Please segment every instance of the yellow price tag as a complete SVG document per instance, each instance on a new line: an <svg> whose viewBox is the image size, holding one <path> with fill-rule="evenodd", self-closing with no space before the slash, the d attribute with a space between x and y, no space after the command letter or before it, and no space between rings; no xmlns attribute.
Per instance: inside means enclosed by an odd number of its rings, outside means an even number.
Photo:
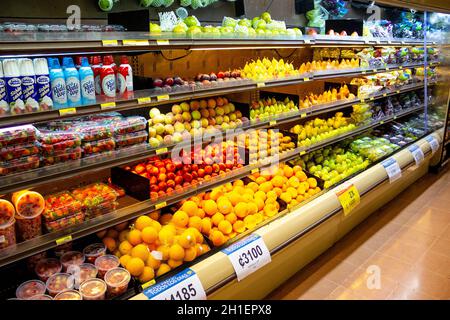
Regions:
<svg viewBox="0 0 450 320"><path fill-rule="evenodd" d="M379 71L376 69L371 70L376 73L377 72Z"/></svg>
<svg viewBox="0 0 450 320"><path fill-rule="evenodd" d="M76 114L76 108L66 108L64 109L60 109L59 112L60 116L75 114Z"/></svg>
<svg viewBox="0 0 450 320"><path fill-rule="evenodd" d="M157 148L156 153L157 155L168 152L168 148L166 147L158 149Z"/></svg>
<svg viewBox="0 0 450 320"><path fill-rule="evenodd" d="M156 40L157 44L160 45L169 45L169 40Z"/></svg>
<svg viewBox="0 0 450 320"><path fill-rule="evenodd" d="M374 99L374 97L370 97L370 101L373 101Z"/></svg>
<svg viewBox="0 0 450 320"><path fill-rule="evenodd" d="M156 283L155 279L153 279L143 284L142 285L142 289L145 289Z"/></svg>
<svg viewBox="0 0 450 320"><path fill-rule="evenodd" d="M263 82L258 82L257 85L258 88L265 87L266 84Z"/></svg>
<svg viewBox="0 0 450 320"><path fill-rule="evenodd" d="M102 45L105 46L118 46L118 41L116 40L102 40Z"/></svg>
<svg viewBox="0 0 450 320"><path fill-rule="evenodd" d="M397 90L396 92L397 94L400 93L400 90Z"/></svg>
<svg viewBox="0 0 450 320"><path fill-rule="evenodd" d="M100 106L102 110L116 107L116 103L114 102L107 102L109 103L104 103L100 104Z"/></svg>
<svg viewBox="0 0 450 320"><path fill-rule="evenodd" d="M166 202L162 202L160 203L159 203L155 205L155 209L157 209L157 210L167 206L167 203Z"/></svg>
<svg viewBox="0 0 450 320"><path fill-rule="evenodd" d="M397 119L397 116L394 116L393 118L394 120Z"/></svg>
<svg viewBox="0 0 450 320"><path fill-rule="evenodd" d="M362 74L366 74L366 71L364 70L363 69Z"/></svg>
<svg viewBox="0 0 450 320"><path fill-rule="evenodd" d="M138 104L142 104L149 103L151 102L151 98L149 97L142 97L137 99Z"/></svg>
<svg viewBox="0 0 450 320"><path fill-rule="evenodd" d="M380 124L384 124L384 121L382 120L378 123Z"/></svg>
<svg viewBox="0 0 450 320"><path fill-rule="evenodd" d="M401 70L404 68L401 66L397 67Z"/></svg>
<svg viewBox="0 0 450 320"><path fill-rule="evenodd" d="M304 118L308 115L306 113L302 113L300 116L300 118Z"/></svg>
<svg viewBox="0 0 450 320"><path fill-rule="evenodd" d="M275 124L277 123L276 120L272 120L274 121L270 121L269 124L271 126L277 125Z"/></svg>
<svg viewBox="0 0 450 320"><path fill-rule="evenodd" d="M169 95L159 95L158 97L157 95L157 100L158 102L165 101L169 100L170 99Z"/></svg>
<svg viewBox="0 0 450 320"><path fill-rule="evenodd" d="M70 235L63 237L56 240L56 244L58 245L62 245L62 244L72 241L72 236Z"/></svg>
<svg viewBox="0 0 450 320"><path fill-rule="evenodd" d="M310 81L309 77L306 77L303 79L305 82Z"/></svg>
<svg viewBox="0 0 450 320"><path fill-rule="evenodd" d="M361 103L364 103L365 101L364 97L363 99L362 97L360 100Z"/></svg>
<svg viewBox="0 0 450 320"><path fill-rule="evenodd" d="M384 92L383 97L386 97L388 95L385 93Z"/></svg>
<svg viewBox="0 0 450 320"><path fill-rule="evenodd" d="M389 67L386 67L386 71L389 71L390 70Z"/></svg>
<svg viewBox="0 0 450 320"><path fill-rule="evenodd" d="M123 40L123 45L136 46L142 46L149 45L149 44L148 40Z"/></svg>
<svg viewBox="0 0 450 320"><path fill-rule="evenodd" d="M251 171L252 174L259 172L259 168L256 168L252 170Z"/></svg>
<svg viewBox="0 0 450 320"><path fill-rule="evenodd" d="M305 153L306 155L306 150L305 152L304 150L300 152L300 156L304 155Z"/></svg>
<svg viewBox="0 0 450 320"><path fill-rule="evenodd" d="M349 187L336 193L338 199L341 204L344 211L344 215L347 216L360 202L360 196L358 191L356 187L352 184Z"/></svg>

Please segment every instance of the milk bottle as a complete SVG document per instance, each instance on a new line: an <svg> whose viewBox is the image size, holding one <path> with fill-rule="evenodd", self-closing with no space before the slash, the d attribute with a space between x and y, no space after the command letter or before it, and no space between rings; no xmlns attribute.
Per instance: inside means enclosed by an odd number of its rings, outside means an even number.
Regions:
<svg viewBox="0 0 450 320"><path fill-rule="evenodd" d="M67 101L69 106L77 106L81 105L81 88L79 74L77 69L75 68L73 60L71 57L64 57L63 60L64 73L66 85Z"/></svg>
<svg viewBox="0 0 450 320"><path fill-rule="evenodd" d="M15 114L24 113L25 109L22 92L22 83L19 69L18 65L17 60L13 59L8 59L3 61L3 65L4 77L6 85L7 95L11 112Z"/></svg>
<svg viewBox="0 0 450 320"><path fill-rule="evenodd" d="M95 93L94 74L90 66L86 57L81 58L81 65L79 71L80 80L81 86L81 91L82 99L84 104L88 104L95 103L96 101Z"/></svg>
<svg viewBox="0 0 450 320"><path fill-rule="evenodd" d="M6 84L4 78L3 73L3 69L1 61L0 64L0 114L3 114L9 112L9 106L7 98Z"/></svg>
<svg viewBox="0 0 450 320"><path fill-rule="evenodd" d="M36 85L36 81L33 63L31 59L20 59L20 69L22 85L22 90L23 98L25 105L26 112L39 111L38 94Z"/></svg>
<svg viewBox="0 0 450 320"><path fill-rule="evenodd" d="M52 96L51 92L49 72L46 58L36 58L33 62L36 79L37 97L39 104L41 110L50 110L53 106Z"/></svg>
<svg viewBox="0 0 450 320"><path fill-rule="evenodd" d="M50 76L52 94L54 106L57 108L61 108L67 106L67 101L66 86L64 74L60 66L58 59L48 59L50 67L49 78Z"/></svg>

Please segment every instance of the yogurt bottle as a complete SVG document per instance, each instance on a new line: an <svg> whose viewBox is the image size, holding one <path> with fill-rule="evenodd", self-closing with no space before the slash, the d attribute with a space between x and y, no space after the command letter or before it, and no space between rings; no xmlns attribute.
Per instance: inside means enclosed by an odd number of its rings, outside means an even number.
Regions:
<svg viewBox="0 0 450 320"><path fill-rule="evenodd" d="M81 93L82 99L84 104L88 104L95 103L96 101L95 93L94 74L90 66L86 57L81 58L81 65L79 71L80 80L81 86Z"/></svg>
<svg viewBox="0 0 450 320"><path fill-rule="evenodd" d="M9 106L7 98L7 94L6 85L4 78L3 71L2 63L0 61L0 114L3 114L9 112Z"/></svg>
<svg viewBox="0 0 450 320"><path fill-rule="evenodd" d="M23 98L25 105L26 112L39 111L38 94L37 90L35 73L32 59L21 59L20 62L20 67L22 86L22 90Z"/></svg>
<svg viewBox="0 0 450 320"><path fill-rule="evenodd" d="M10 110L13 114L23 113L25 110L25 105L23 100L22 89L22 83L18 64L16 59L8 59L3 61L3 68L5 83L6 83L7 97L9 102Z"/></svg>
<svg viewBox="0 0 450 320"><path fill-rule="evenodd" d="M49 71L47 61L45 58L37 58L33 61L36 78L37 97L39 104L41 110L48 110L53 107L53 103L51 90L50 83Z"/></svg>
<svg viewBox="0 0 450 320"><path fill-rule="evenodd" d="M72 57L63 57L63 64L65 80L66 84L67 100L69 106L79 106L81 103L81 87L79 73L75 66Z"/></svg>
<svg viewBox="0 0 450 320"><path fill-rule="evenodd" d="M65 80L64 73L60 66L58 59L49 59L50 68L49 77L50 77L52 94L54 106L57 108L62 108L67 106L67 102L66 85Z"/></svg>
<svg viewBox="0 0 450 320"><path fill-rule="evenodd" d="M100 72L100 77L101 89L103 94L108 97L115 97L116 95L116 78L114 69L112 65L113 63L112 56L105 56L103 61L103 65Z"/></svg>

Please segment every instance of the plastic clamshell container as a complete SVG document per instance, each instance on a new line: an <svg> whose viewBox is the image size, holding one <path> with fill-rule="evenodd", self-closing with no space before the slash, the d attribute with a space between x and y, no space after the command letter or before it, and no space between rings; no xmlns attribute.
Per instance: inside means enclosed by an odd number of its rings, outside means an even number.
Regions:
<svg viewBox="0 0 450 320"><path fill-rule="evenodd" d="M82 298L81 293L75 290L67 290L57 294L53 299L54 300L82 300Z"/></svg>
<svg viewBox="0 0 450 320"><path fill-rule="evenodd" d="M46 221L45 223L45 227L48 232L54 232L80 223L84 221L85 219L85 213L83 212L79 212L79 213L56 220L50 221Z"/></svg>
<svg viewBox="0 0 450 320"><path fill-rule="evenodd" d="M13 205L10 201L2 199L0 199L0 229L1 227L1 226L8 223L12 221L15 215L15 209Z"/></svg>
<svg viewBox="0 0 450 320"><path fill-rule="evenodd" d="M30 125L22 125L24 126L19 126L0 129L0 148L3 148L7 146L18 144L22 144L34 142L36 140L37 132L34 126Z"/></svg>
<svg viewBox="0 0 450 320"><path fill-rule="evenodd" d="M44 251L29 257L26 260L27 268L31 273L34 272L35 272L35 268L38 262L43 259L47 258L47 253L48 252Z"/></svg>
<svg viewBox="0 0 450 320"><path fill-rule="evenodd" d="M10 161L18 158L25 157L37 154L39 153L39 147L34 143L28 143L30 144L12 145L8 146L0 149L0 161Z"/></svg>
<svg viewBox="0 0 450 320"><path fill-rule="evenodd" d="M16 214L20 217L27 218L31 218L35 217L43 212L45 208L45 201L41 194L37 192L28 190L24 190L13 193L12 198L12 202L14 203L16 210Z"/></svg>
<svg viewBox="0 0 450 320"><path fill-rule="evenodd" d="M53 155L44 155L42 158L43 165L52 165L58 163L64 162L81 159L82 155L82 151L83 151L81 147L76 147L74 148L62 150L63 151Z"/></svg>
<svg viewBox="0 0 450 320"><path fill-rule="evenodd" d="M138 132L134 132L126 134L117 135L114 137L116 145L116 147L123 147L131 145L133 145L141 143L146 142L148 137L148 133L145 131L136 131Z"/></svg>
<svg viewBox="0 0 450 320"><path fill-rule="evenodd" d="M77 214L81 212L81 204L73 195L66 191L65 191L45 196L45 209L43 213L44 218L46 222L57 220L65 217Z"/></svg>
<svg viewBox="0 0 450 320"><path fill-rule="evenodd" d="M0 225L0 250L10 246L16 244L16 238L15 225L16 221L13 217L10 221L5 224Z"/></svg>
<svg viewBox="0 0 450 320"><path fill-rule="evenodd" d="M133 116L117 121L114 122L113 126L115 135L123 135L129 133L141 131L146 129L147 121L144 117L138 116Z"/></svg>
<svg viewBox="0 0 450 320"><path fill-rule="evenodd" d="M80 286L79 290L83 298L83 300L104 300L107 288L106 284L103 280L99 279L90 279L85 281L80 285Z"/></svg>
<svg viewBox="0 0 450 320"><path fill-rule="evenodd" d="M106 184L102 183L95 183L84 187L78 188L72 191L75 198L81 202L83 211L85 212L87 217L92 218L114 210L117 206L117 194L115 190L110 187Z"/></svg>
<svg viewBox="0 0 450 320"><path fill-rule="evenodd" d="M83 141L90 141L103 140L112 137L113 133L112 128L110 124L100 124L93 122L89 122L87 123L83 123L75 127L74 130L81 135Z"/></svg>
<svg viewBox="0 0 450 320"><path fill-rule="evenodd" d="M67 140L58 142L53 144L49 144L39 143L39 147L44 155L48 155L63 154L68 152L64 150L70 149L68 150L81 146L81 138L79 137L71 140Z"/></svg>
<svg viewBox="0 0 450 320"><path fill-rule="evenodd" d="M60 261L58 259L52 258L47 258L39 261L35 267L35 271L40 280L46 282L50 276L57 273L60 273L62 269L62 265Z"/></svg>
<svg viewBox="0 0 450 320"><path fill-rule="evenodd" d="M131 275L126 269L118 267L111 269L106 273L104 278L107 285L107 291L109 296L112 297L118 296L123 294L127 291L128 285L131 279Z"/></svg>
<svg viewBox="0 0 450 320"><path fill-rule="evenodd" d="M30 280L21 284L16 290L16 296L17 298L26 300L34 296L41 294L45 294L46 290L46 286L45 283L39 280Z"/></svg>
<svg viewBox="0 0 450 320"><path fill-rule="evenodd" d="M61 256L60 260L64 268L64 270L67 270L68 266L71 265L80 265L85 262L85 258L84 254L78 251L68 251Z"/></svg>
<svg viewBox="0 0 450 320"><path fill-rule="evenodd" d="M80 268L80 283L84 282L84 281L92 278L96 278L98 273L98 270L96 266L90 263L84 263L79 266Z"/></svg>
<svg viewBox="0 0 450 320"><path fill-rule="evenodd" d="M45 130L39 129L38 139L41 144L52 146L52 148L56 149L60 146L57 144L62 143L68 141L80 141L81 143L81 138L79 134L75 132L61 131L57 131ZM68 147L66 147L61 148L64 149Z"/></svg>
<svg viewBox="0 0 450 320"><path fill-rule="evenodd" d="M106 122L104 123L110 122L115 123L118 121L122 121L123 117L119 112L113 111L111 112L107 112L99 114L95 114L84 116L82 119L86 121L101 122Z"/></svg>
<svg viewBox="0 0 450 320"><path fill-rule="evenodd" d="M105 139L92 141L83 142L82 147L84 152L84 156L87 156L114 150L116 145L115 142L114 138L110 137Z"/></svg>
<svg viewBox="0 0 450 320"><path fill-rule="evenodd" d="M8 161L0 162L0 176L2 175L6 175L30 170L38 168L40 164L40 157L36 155L32 155L32 156L15 159Z"/></svg>
<svg viewBox="0 0 450 320"><path fill-rule="evenodd" d="M36 295L28 299L29 300L54 300L51 296L44 294L39 294L37 295Z"/></svg>
<svg viewBox="0 0 450 320"><path fill-rule="evenodd" d="M83 249L83 253L86 257L86 261L93 264L97 258L106 254L106 246L102 243L94 243L89 245Z"/></svg>
<svg viewBox="0 0 450 320"><path fill-rule="evenodd" d="M120 262L118 257L114 255L105 255L96 259L95 264L98 270L98 277L103 279L106 273L110 270L119 266Z"/></svg>
<svg viewBox="0 0 450 320"><path fill-rule="evenodd" d="M46 283L47 290L50 296L54 297L55 296L59 293L64 291L73 289L74 283L74 279L73 275L66 273L58 273L49 277Z"/></svg>
<svg viewBox="0 0 450 320"><path fill-rule="evenodd" d="M26 218L16 215L16 222L17 236L20 241L24 241L29 240L42 235L42 223L41 214L36 215L38 216L32 217L28 217Z"/></svg>

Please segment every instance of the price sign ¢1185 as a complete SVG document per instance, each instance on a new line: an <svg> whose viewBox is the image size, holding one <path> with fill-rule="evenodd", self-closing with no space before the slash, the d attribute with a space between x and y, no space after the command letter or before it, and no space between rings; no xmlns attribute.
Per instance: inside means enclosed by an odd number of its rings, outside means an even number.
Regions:
<svg viewBox="0 0 450 320"><path fill-rule="evenodd" d="M424 154L422 150L418 145L414 144L407 149L411 152L416 164L416 166L419 166L420 164L424 159Z"/></svg>
<svg viewBox="0 0 450 320"><path fill-rule="evenodd" d="M400 167L397 161L393 158L390 158L385 161L382 164L386 171L389 178L390 183L391 183L402 177L402 172Z"/></svg>
<svg viewBox="0 0 450 320"><path fill-rule="evenodd" d="M429 144L433 154L437 151L439 147L439 143L436 139L436 138L432 136L429 136L425 138L425 139Z"/></svg>
<svg viewBox="0 0 450 320"><path fill-rule="evenodd" d="M253 234L241 240L222 250L228 256L237 276L238 281L240 281L263 266L271 262L271 258L270 253L262 238L258 234Z"/></svg>
<svg viewBox="0 0 450 320"><path fill-rule="evenodd" d="M149 300L206 300L206 294L198 276L194 271L189 268L161 282L151 286L144 290L144 295L146 295Z"/></svg>

